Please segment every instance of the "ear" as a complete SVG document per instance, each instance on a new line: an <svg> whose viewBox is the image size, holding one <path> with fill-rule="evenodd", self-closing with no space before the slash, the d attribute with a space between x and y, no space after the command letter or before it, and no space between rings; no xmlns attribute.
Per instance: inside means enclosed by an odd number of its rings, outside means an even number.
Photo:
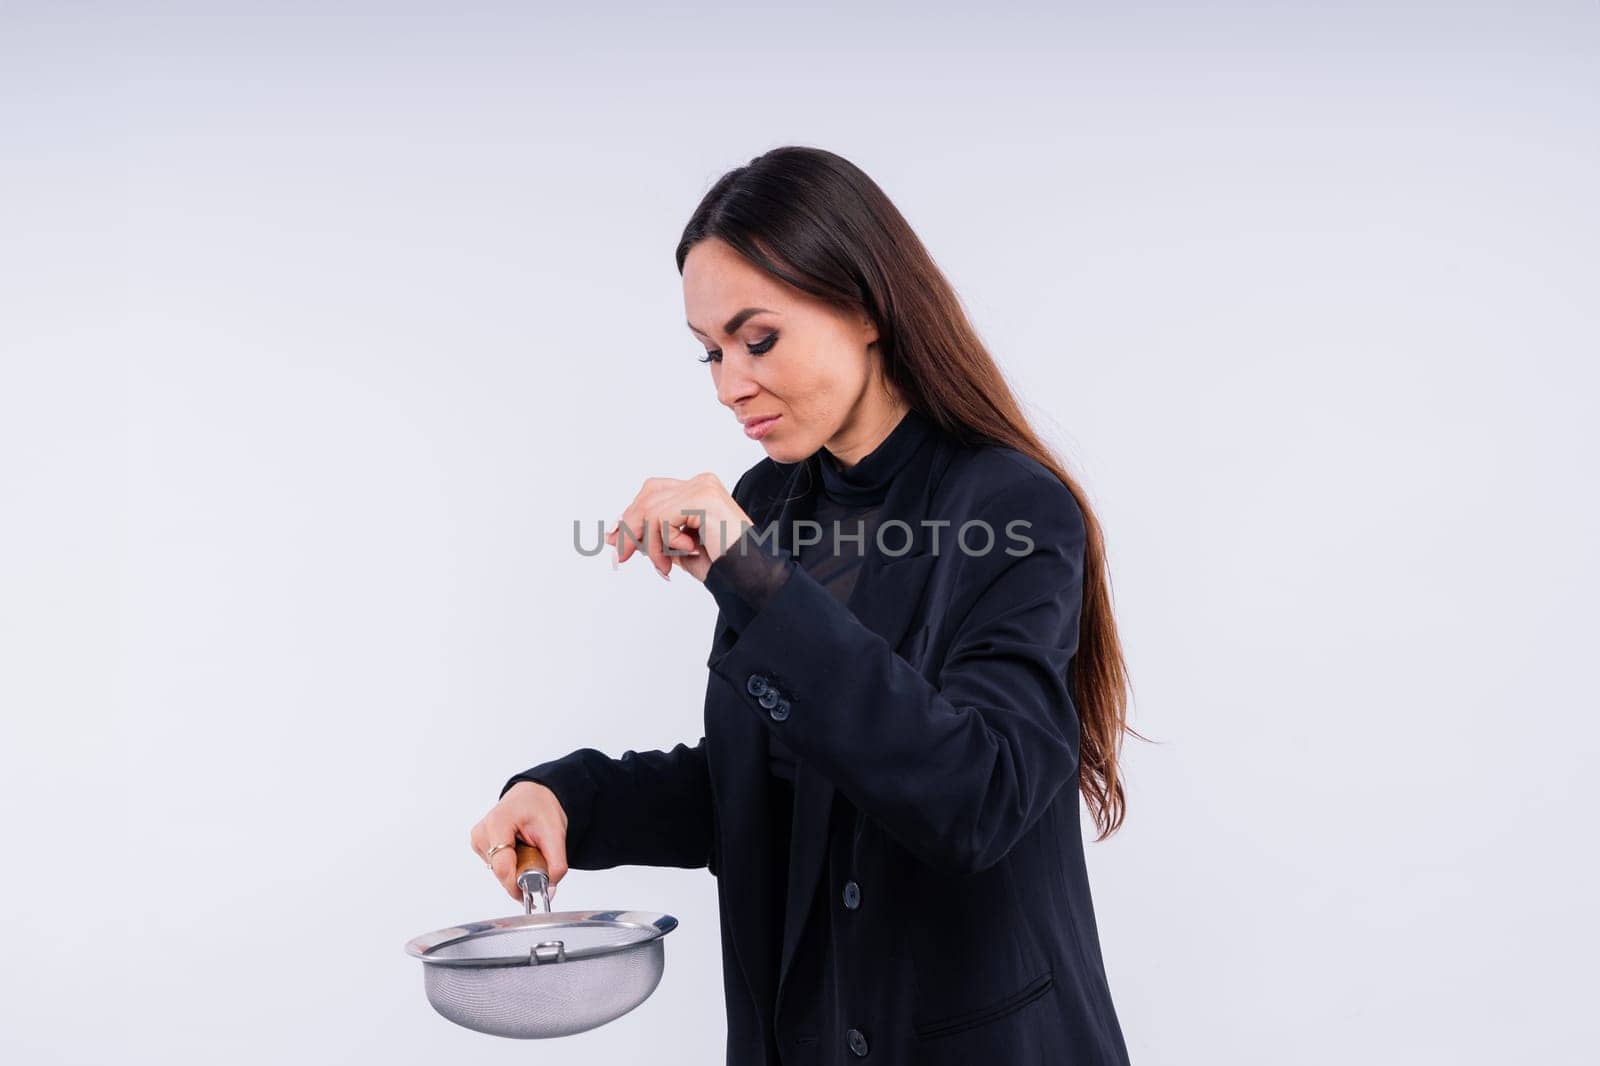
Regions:
<svg viewBox="0 0 1600 1066"><path fill-rule="evenodd" d="M870 347L876 344L879 338L879 332L876 324L868 315L862 315L860 321L862 332L862 340L865 345Z"/></svg>

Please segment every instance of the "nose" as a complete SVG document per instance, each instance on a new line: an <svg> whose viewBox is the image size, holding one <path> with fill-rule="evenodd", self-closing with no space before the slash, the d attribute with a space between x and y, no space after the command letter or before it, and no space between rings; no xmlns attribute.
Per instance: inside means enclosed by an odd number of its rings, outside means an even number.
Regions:
<svg viewBox="0 0 1600 1066"><path fill-rule="evenodd" d="M752 374L749 358L726 354L717 369L716 380L718 401L729 408L736 409L738 405L752 397L760 390Z"/></svg>

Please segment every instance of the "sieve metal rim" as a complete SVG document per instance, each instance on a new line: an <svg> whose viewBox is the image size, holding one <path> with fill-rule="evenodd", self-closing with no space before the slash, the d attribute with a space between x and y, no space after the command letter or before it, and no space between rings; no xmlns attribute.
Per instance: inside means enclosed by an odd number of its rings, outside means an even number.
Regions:
<svg viewBox="0 0 1600 1066"><path fill-rule="evenodd" d="M656 941L678 926L678 920L673 915L639 911L598 910L594 911L544 912L467 923L434 931L412 939L405 946L406 952L427 965L463 969L474 969L534 965L537 961L530 952L514 955L473 958L436 958L432 953L460 942L492 936L505 931L545 925L564 926L585 922L611 927L636 929L649 935L624 944L596 945L564 951L564 961L570 962L622 953Z"/></svg>

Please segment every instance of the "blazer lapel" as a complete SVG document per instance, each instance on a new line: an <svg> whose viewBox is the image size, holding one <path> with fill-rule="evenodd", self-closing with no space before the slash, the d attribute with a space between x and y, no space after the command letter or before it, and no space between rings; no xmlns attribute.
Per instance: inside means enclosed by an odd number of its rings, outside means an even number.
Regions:
<svg viewBox="0 0 1600 1066"><path fill-rule="evenodd" d="M898 651L915 612L933 560L928 532L921 524L937 481L950 458L941 438L934 433L890 483L881 514L883 524L895 520L907 525L888 532L883 539L897 549L909 536L910 548L899 555L884 555L874 541L868 543L862 569L847 605L858 621ZM776 1003L782 1008L786 979L802 936L827 851L829 825L835 788L831 781L801 757L795 768L794 807L783 933ZM796 476L779 516L781 543L789 542L792 521L811 515L811 490L799 487L816 484L817 473L814 467ZM814 455L804 464L810 466L820 460Z"/></svg>

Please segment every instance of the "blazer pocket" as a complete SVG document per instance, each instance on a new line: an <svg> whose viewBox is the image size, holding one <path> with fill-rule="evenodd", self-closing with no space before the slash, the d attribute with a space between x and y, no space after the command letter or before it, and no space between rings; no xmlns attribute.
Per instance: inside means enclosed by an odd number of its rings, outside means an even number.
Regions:
<svg viewBox="0 0 1600 1066"><path fill-rule="evenodd" d="M986 1005L955 1014L914 1023L914 1035L919 1040L930 1040L954 1035L1000 1019L1013 1013L1046 994L1053 985L1053 970L1047 970L1016 991Z"/></svg>

